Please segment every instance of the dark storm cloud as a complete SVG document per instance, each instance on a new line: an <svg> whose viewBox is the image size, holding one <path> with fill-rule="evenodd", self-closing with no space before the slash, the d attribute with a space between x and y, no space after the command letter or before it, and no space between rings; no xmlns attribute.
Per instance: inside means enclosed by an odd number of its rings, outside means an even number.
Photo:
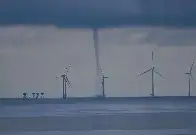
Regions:
<svg viewBox="0 0 196 135"><path fill-rule="evenodd" d="M31 25L55 25L59 27L109 27L127 25L151 25L155 26L157 25L180 26L196 26L196 7L195 9L196 1L194 0L16 0L18 1L10 0L0 0L0 25L13 25L18 24Z"/></svg>

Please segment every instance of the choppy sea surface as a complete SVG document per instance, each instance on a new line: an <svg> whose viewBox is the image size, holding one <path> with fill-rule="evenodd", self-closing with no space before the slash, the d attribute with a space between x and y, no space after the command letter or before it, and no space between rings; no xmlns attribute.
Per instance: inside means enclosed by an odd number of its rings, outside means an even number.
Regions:
<svg viewBox="0 0 196 135"><path fill-rule="evenodd" d="M196 98L188 99L189 98L177 99L150 99L118 100L99 100L95 101L93 100L72 102L55 100L30 101L26 100L10 100L0 101L0 135L39 135L43 134L50 135L63 135L67 134L72 135L96 135L100 134L105 135L141 135L191 135L196 134Z"/></svg>

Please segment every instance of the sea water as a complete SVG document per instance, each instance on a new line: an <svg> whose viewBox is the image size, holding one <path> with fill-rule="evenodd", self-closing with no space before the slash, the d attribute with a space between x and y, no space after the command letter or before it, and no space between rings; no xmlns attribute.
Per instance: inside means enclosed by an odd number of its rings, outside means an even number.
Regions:
<svg viewBox="0 0 196 135"><path fill-rule="evenodd" d="M192 101L183 100L167 101L155 101L157 100L151 101L145 100L147 101L122 101L124 102L113 101L109 102L105 101L87 102L65 103L45 103L43 104L38 102L29 104L26 104L24 100L23 103L17 104L13 102L13 104L7 104L1 103L0 108L0 135L15 135L19 134L32 135L46 134L48 135L52 134L59 135L64 134L75 135L84 134L88 135L93 134L103 134L115 135L120 134L127 135L125 134L138 135L156 135L163 135L190 134L196 134L196 102Z"/></svg>

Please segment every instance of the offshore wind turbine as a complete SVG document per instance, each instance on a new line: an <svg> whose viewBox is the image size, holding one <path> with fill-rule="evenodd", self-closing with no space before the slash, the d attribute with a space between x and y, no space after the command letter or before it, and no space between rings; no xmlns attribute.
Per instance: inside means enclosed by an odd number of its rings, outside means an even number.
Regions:
<svg viewBox="0 0 196 135"><path fill-rule="evenodd" d="M102 97L106 97L105 92L105 79L109 78L108 77L104 75L103 71L104 70L100 69L101 70L102 78L102 83L101 81L102 89Z"/></svg>
<svg viewBox="0 0 196 135"><path fill-rule="evenodd" d="M150 95L154 97L155 96L155 92L154 88L155 90L154 83L154 74L158 74L161 78L166 79L160 74L162 73L159 73L156 69L154 65L153 64L152 68L151 68L147 70L142 73L138 74L138 76L140 76L147 73L151 71L152 80L151 84L152 82L152 91ZM152 64L154 61L154 53L152 50Z"/></svg>
<svg viewBox="0 0 196 135"><path fill-rule="evenodd" d="M39 97L39 93L36 93L36 99L40 98Z"/></svg>
<svg viewBox="0 0 196 135"><path fill-rule="evenodd" d="M35 97L35 93L33 91L32 96L33 94L33 100Z"/></svg>
<svg viewBox="0 0 196 135"><path fill-rule="evenodd" d="M69 71L69 70L71 67L71 65L69 65L69 68L66 68L64 74L63 74L59 77L55 77L58 78L62 78L62 83L63 81L62 85L63 83L63 99L66 99L67 97L67 84L69 88L70 86L71 88L71 83L68 78L68 75L67 75Z"/></svg>
<svg viewBox="0 0 196 135"><path fill-rule="evenodd" d="M190 69L189 72L188 72L184 74L188 75L188 95L190 98L191 94L191 81L192 79L193 83L195 83L192 75L192 70L195 63L193 60L191 67L190 65Z"/></svg>

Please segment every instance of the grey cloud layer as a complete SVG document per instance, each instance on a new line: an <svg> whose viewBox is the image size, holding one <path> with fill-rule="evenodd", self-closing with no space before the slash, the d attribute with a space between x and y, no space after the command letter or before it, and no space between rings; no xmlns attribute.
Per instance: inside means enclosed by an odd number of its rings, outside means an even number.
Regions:
<svg viewBox="0 0 196 135"><path fill-rule="evenodd" d="M59 27L109 27L125 25L158 25L183 26L195 26L196 22L195 15L196 15L195 0L143 0L85 0L81 1L77 0L24 0L17 1L9 0L1 0L0 5L0 16L1 14L0 23L2 25L25 24L51 25L55 25Z"/></svg>
<svg viewBox="0 0 196 135"><path fill-rule="evenodd" d="M196 29L194 28L190 29L178 28L173 28L173 29L165 27L133 27L129 28L122 28L110 29L106 29L100 30L101 35L100 40L102 40L106 43L108 44L131 45L145 45L172 46L194 46L196 42Z"/></svg>
<svg viewBox="0 0 196 135"><path fill-rule="evenodd" d="M194 46L196 42L196 28L189 29L181 28L173 28L173 29L165 27L128 27L126 28L103 29L99 29L100 46L105 45L131 46L136 45L148 45L169 46ZM74 39L74 38L82 40L80 38L83 33L87 32L92 39L92 29L58 29L54 27L44 26L46 27L34 27L36 26L26 27L21 26L19 27L1 27L0 30L0 42L1 40L0 49L2 52L6 47L5 51L10 48L21 48L37 46L46 46L45 41L52 42L55 47L58 44L63 44L59 41L63 39L63 42L67 40ZM74 45L74 40L73 42L65 45L68 46ZM74 34L77 30L77 35ZM92 44L93 47L93 43Z"/></svg>

